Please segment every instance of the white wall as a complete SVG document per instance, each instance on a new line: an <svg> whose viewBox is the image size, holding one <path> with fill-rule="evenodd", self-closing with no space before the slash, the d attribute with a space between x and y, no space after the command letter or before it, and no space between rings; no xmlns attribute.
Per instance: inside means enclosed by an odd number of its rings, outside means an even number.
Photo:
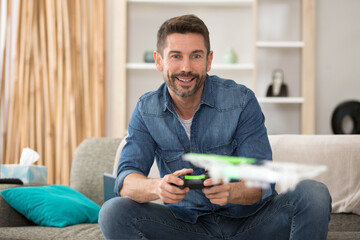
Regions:
<svg viewBox="0 0 360 240"><path fill-rule="evenodd" d="M360 0L317 0L317 24L316 67L317 71L316 78L316 134L332 134L331 125L331 120L332 112L341 101L354 100L360 101L360 16L359 12L360 8Z"/></svg>

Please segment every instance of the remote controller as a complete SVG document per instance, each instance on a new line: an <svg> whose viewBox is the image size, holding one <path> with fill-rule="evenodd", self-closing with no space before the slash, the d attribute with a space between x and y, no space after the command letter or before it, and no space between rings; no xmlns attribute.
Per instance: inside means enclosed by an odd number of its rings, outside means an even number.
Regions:
<svg viewBox="0 0 360 240"><path fill-rule="evenodd" d="M191 174L183 175L179 175L178 178L182 179L184 182L184 184L179 186L177 186L181 189L185 189L183 188L188 187L191 189L200 189L204 188L203 182L207 179L209 178L209 176L207 172L205 174L199 175L189 175Z"/></svg>

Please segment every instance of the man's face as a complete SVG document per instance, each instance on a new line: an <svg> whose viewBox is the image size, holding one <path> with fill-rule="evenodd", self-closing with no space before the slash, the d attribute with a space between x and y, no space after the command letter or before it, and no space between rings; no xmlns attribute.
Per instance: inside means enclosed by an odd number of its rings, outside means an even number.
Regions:
<svg viewBox="0 0 360 240"><path fill-rule="evenodd" d="M186 98L197 94L201 94L206 77L206 73L210 70L213 53L211 51L208 56L205 46L203 36L199 34L189 33L183 34L175 33L167 36L166 43L164 48L162 58L159 53L155 52L155 56L156 66L158 70L163 72L164 81L165 81L169 89L171 95L175 94L180 97Z"/></svg>

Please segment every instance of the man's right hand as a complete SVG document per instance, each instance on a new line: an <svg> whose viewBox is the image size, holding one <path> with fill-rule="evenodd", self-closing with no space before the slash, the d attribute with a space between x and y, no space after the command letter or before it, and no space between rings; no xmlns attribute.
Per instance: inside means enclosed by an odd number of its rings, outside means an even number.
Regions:
<svg viewBox="0 0 360 240"><path fill-rule="evenodd" d="M163 177L159 183L158 188L158 193L160 198L163 202L170 203L175 203L179 202L183 200L190 189L187 187L183 189L176 187L184 184L184 181L177 177L178 176L180 175L191 174L193 173L193 169L183 169L177 171L172 174L166 175ZM176 185L178 186L173 186Z"/></svg>

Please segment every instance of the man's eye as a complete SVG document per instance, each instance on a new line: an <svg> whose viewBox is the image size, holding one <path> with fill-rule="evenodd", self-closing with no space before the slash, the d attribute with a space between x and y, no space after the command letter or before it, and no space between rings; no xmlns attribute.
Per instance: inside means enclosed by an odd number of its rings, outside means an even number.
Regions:
<svg viewBox="0 0 360 240"><path fill-rule="evenodd" d="M197 59L201 58L201 55L197 54L195 55L193 55L194 60L195 59Z"/></svg>
<svg viewBox="0 0 360 240"><path fill-rule="evenodd" d="M180 57L180 55L172 55L171 57L175 59L181 58Z"/></svg>

